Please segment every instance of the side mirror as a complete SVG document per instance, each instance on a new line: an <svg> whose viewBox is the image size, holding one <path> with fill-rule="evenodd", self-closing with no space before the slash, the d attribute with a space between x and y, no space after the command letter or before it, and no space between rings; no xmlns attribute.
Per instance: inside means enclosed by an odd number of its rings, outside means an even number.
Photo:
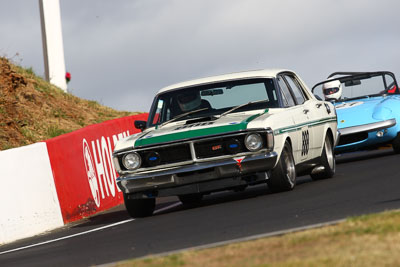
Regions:
<svg viewBox="0 0 400 267"><path fill-rule="evenodd" d="M140 129L142 131L146 129L146 121L136 120L134 123L135 128Z"/></svg>

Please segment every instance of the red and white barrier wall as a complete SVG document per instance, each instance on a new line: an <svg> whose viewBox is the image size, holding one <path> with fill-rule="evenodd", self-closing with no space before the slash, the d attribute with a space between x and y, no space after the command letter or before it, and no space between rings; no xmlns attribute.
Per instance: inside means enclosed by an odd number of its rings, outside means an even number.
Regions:
<svg viewBox="0 0 400 267"><path fill-rule="evenodd" d="M47 150L46 143L42 142L31 145L0 152L0 244L37 234L47 230L62 226L63 222L58 198L55 186Z"/></svg>
<svg viewBox="0 0 400 267"><path fill-rule="evenodd" d="M123 203L122 194L116 185L116 174L112 160L112 151L117 140L139 131L134 128L134 120L147 120L148 114L141 114L113 120L83 128L77 131L54 138L46 141L23 147L0 152L0 244L35 235L62 226L66 223L81 219Z"/></svg>

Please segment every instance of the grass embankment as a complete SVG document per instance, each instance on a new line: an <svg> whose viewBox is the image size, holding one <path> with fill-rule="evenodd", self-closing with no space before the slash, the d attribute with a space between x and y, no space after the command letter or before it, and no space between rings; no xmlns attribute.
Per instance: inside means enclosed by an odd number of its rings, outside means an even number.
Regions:
<svg viewBox="0 0 400 267"><path fill-rule="evenodd" d="M63 91L57 87L52 85L36 75L31 69L25 69L11 63L8 59L0 57L0 150L26 145L51 138L66 133L76 130L85 126L116 118L132 115L137 113L118 111L112 109L101 105L95 101L81 99Z"/></svg>
<svg viewBox="0 0 400 267"><path fill-rule="evenodd" d="M337 225L299 232L276 237L272 237L213 248L195 251L188 251L164 257L151 257L144 259L122 262L114 265L120 267L135 266L142 267L163 266L167 267L188 266L210 267L217 266L297 266L363 266L400 266L400 211L394 211L351 218Z"/></svg>

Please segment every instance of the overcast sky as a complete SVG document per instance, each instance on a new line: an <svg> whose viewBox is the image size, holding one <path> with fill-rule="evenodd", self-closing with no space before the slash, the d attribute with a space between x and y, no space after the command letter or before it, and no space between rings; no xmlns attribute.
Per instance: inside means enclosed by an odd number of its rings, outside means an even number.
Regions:
<svg viewBox="0 0 400 267"><path fill-rule="evenodd" d="M178 82L207 76L239 71L266 68L284 68L294 70L310 87L336 71L359 71L390 70L400 77L400 1L396 0L123 0L116 1L104 0L60 0L66 68L73 76L69 86L71 93L79 97L92 100L119 110L138 111L148 111L155 93L163 87ZM0 54L25 67L32 67L36 74L44 76L43 54L38 0L0 0Z"/></svg>

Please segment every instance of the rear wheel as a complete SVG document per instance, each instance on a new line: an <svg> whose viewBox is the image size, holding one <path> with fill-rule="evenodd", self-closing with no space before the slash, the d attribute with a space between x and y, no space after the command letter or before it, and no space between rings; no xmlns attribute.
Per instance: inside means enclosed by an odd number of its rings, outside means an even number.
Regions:
<svg viewBox="0 0 400 267"><path fill-rule="evenodd" d="M296 182L296 175L295 164L290 143L286 141L278 162L276 166L272 171L270 177L267 181L268 186L272 192L279 192L292 190L295 186Z"/></svg>
<svg viewBox="0 0 400 267"><path fill-rule="evenodd" d="M311 173L310 175L313 180L319 180L333 177L335 173L336 167L336 163L334 154L333 149L333 143L331 139L327 134L326 136L324 146L321 157L321 165L325 168L321 171L316 173Z"/></svg>
<svg viewBox="0 0 400 267"><path fill-rule="evenodd" d="M192 206L197 204L202 200L203 196L202 194L198 193L192 193L194 194L179 195L178 197L180 201L181 201L183 205L188 205Z"/></svg>
<svg viewBox="0 0 400 267"><path fill-rule="evenodd" d="M155 198L139 199L129 199L128 195L124 194L123 193L124 198L125 206L130 216L134 218L141 217L151 216L153 214L155 207Z"/></svg>
<svg viewBox="0 0 400 267"><path fill-rule="evenodd" d="M400 133L398 133L396 138L394 140L392 144L393 148L395 153L398 154L400 153Z"/></svg>

